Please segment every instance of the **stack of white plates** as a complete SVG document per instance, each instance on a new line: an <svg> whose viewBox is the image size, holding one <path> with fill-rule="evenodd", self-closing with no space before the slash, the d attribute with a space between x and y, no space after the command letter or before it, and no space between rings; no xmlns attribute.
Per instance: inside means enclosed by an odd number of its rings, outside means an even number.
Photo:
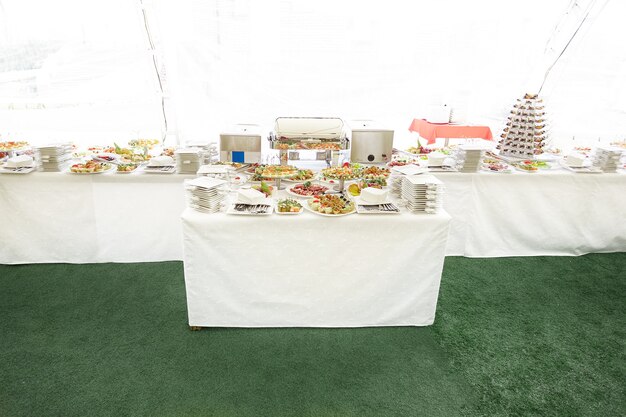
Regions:
<svg viewBox="0 0 626 417"><path fill-rule="evenodd" d="M201 156L202 150L199 148L183 148L175 151L177 168L177 172L184 174L195 174L201 166Z"/></svg>
<svg viewBox="0 0 626 417"><path fill-rule="evenodd" d="M227 182L219 179L205 177L201 177L193 180L189 180L185 181L185 185L187 197L188 206L198 211L208 213L214 213L219 211L223 206L223 202L229 191L224 187Z"/></svg>
<svg viewBox="0 0 626 417"><path fill-rule="evenodd" d="M414 175L404 177L402 184L401 196L407 205L407 209L415 213L436 213L441 206L443 190L443 183L432 175Z"/></svg>
<svg viewBox="0 0 626 417"><path fill-rule="evenodd" d="M421 174L428 171L428 169L412 164L407 164L409 165L399 166L391 168L391 174L388 180L389 185L391 194L396 197L400 197L401 195L403 178L406 176L416 175Z"/></svg>
<svg viewBox="0 0 626 417"><path fill-rule="evenodd" d="M456 154L457 171L462 172L467 172L465 173L477 172L481 166L481 161L484 155L484 148L466 145L460 147Z"/></svg>
<svg viewBox="0 0 626 417"><path fill-rule="evenodd" d="M604 172L608 173L615 172L620 165L620 160L623 150L617 147L601 147L596 149L592 164L594 167L599 168Z"/></svg>
<svg viewBox="0 0 626 417"><path fill-rule="evenodd" d="M59 144L49 145L36 148L38 149L42 170L45 172L57 172L66 170L68 164L71 159L72 151L72 147L71 143L61 143Z"/></svg>

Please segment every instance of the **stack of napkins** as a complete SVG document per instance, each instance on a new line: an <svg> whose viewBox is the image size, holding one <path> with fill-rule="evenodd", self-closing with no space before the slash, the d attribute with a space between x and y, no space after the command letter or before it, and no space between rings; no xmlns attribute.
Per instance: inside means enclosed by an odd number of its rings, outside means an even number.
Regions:
<svg viewBox="0 0 626 417"><path fill-rule="evenodd" d="M177 168L178 173L187 174L196 174L201 165L201 158L202 150L199 148L183 148L175 151Z"/></svg>
<svg viewBox="0 0 626 417"><path fill-rule="evenodd" d="M61 144L48 145L37 148L41 162L42 170L45 172L57 172L66 170L68 164L71 159L72 151L72 143L59 143Z"/></svg>
<svg viewBox="0 0 626 417"><path fill-rule="evenodd" d="M407 209L416 213L436 213L442 205L443 183L432 175L415 175L405 177L402 183L401 197L407 204Z"/></svg>
<svg viewBox="0 0 626 417"><path fill-rule="evenodd" d="M205 177L201 177L193 180L186 180L185 184L188 206L198 211L208 213L214 213L219 211L222 206L222 203L228 193L228 189L224 187L227 182L223 180Z"/></svg>
<svg viewBox="0 0 626 417"><path fill-rule="evenodd" d="M468 145L460 146L455 156L458 171L468 173L477 172L481 166L481 161L483 157L485 152L484 148Z"/></svg>
<svg viewBox="0 0 626 417"><path fill-rule="evenodd" d="M603 172L608 173L616 172L616 171L620 164L620 160L623 150L623 149L616 147L601 147L596 149L592 164L595 167L600 168Z"/></svg>

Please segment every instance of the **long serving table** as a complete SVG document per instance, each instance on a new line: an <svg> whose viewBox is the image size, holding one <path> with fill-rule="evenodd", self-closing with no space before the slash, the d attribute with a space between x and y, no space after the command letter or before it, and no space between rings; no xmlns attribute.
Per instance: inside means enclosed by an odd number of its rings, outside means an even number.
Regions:
<svg viewBox="0 0 626 417"><path fill-rule="evenodd" d="M408 213L380 215L351 215L334 218L324 217L308 212L297 215L274 215L258 217L220 213L208 215L187 208L182 215L184 242L184 265L189 321L189 326L208 327L341 327L428 325L433 323L445 253L450 216L444 212L434 215Z"/></svg>
<svg viewBox="0 0 626 417"><path fill-rule="evenodd" d="M145 174L115 174L80 175L36 172L24 175L0 175L0 264L56 262L82 263L95 262L139 262L183 259L182 227L179 216L185 208L183 180L194 176ZM446 254L475 257L557 255L577 255L593 252L611 252L626 251L626 174L574 174L562 169L534 174L519 172L509 174L475 173L435 173L445 184L444 208L452 217Z"/></svg>
<svg viewBox="0 0 626 417"><path fill-rule="evenodd" d="M182 259L182 235L179 217L185 207L183 179L196 176L172 174L124 174L108 173L89 175L37 172L24 175L0 175L0 264L43 263L145 262Z"/></svg>

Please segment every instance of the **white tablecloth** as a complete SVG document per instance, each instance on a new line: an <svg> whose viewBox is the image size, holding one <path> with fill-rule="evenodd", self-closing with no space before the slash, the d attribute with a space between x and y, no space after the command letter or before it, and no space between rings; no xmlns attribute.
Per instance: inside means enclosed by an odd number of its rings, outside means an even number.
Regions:
<svg viewBox="0 0 626 417"><path fill-rule="evenodd" d="M53 262L85 263L90 262L128 262L181 260L183 255L180 216L185 207L182 180L193 176L171 175L105 174L81 176L61 173L33 173L26 175L0 175L0 263L7 264ZM626 251L626 174L574 174L562 171L538 174L515 173L510 175L485 173L471 174L451 173L435 174L445 183L444 208L452 217L446 254L476 257L558 255L578 255L586 253Z"/></svg>
<svg viewBox="0 0 626 417"><path fill-rule="evenodd" d="M352 215L336 218L328 218L306 212L300 215L255 217L223 214L206 215L187 209L182 216L184 239L184 267L190 326L217 327L281 327L286 326L327 327L348 327L410 325L421 326L433 324L450 217L444 212L434 215L404 213L397 215Z"/></svg>
<svg viewBox="0 0 626 417"><path fill-rule="evenodd" d="M89 175L79 175L63 173L33 173L26 175L0 175L0 214L2 218L0 229L0 263L8 264L56 262L79 263L104 262L144 262L182 259L182 234L179 220L180 214L185 209L183 179L196 176L145 174L120 174L112 173Z"/></svg>
<svg viewBox="0 0 626 417"><path fill-rule="evenodd" d="M626 251L626 174L574 174L560 169L536 174L521 173L509 174L480 173L476 174L448 173L436 175L445 183L444 208L452 215L451 231L446 254L472 257L533 256L546 255L579 255L588 253Z"/></svg>

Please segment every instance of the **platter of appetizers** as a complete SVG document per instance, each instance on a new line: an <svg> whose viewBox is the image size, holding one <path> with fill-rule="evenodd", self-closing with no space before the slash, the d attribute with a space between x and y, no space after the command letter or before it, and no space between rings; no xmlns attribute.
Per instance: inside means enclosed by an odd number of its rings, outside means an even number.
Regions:
<svg viewBox="0 0 626 417"><path fill-rule="evenodd" d="M17 151L25 149L29 147L29 146L28 142L24 141L8 141L4 142L0 142L0 152L4 152Z"/></svg>
<svg viewBox="0 0 626 417"><path fill-rule="evenodd" d="M276 213L280 215L296 215L301 213L304 209L301 203L297 200L290 198L285 199L281 199L277 201L276 206Z"/></svg>
<svg viewBox="0 0 626 417"><path fill-rule="evenodd" d="M116 173L121 174L129 174L137 171L139 165L135 163L121 163L117 165Z"/></svg>
<svg viewBox="0 0 626 417"><path fill-rule="evenodd" d="M99 174L107 172L112 170L113 166L107 163L97 162L92 160L84 163L80 163L74 164L70 167L70 173L77 174Z"/></svg>
<svg viewBox="0 0 626 417"><path fill-rule="evenodd" d="M337 217L349 215L356 212L354 202L340 195L333 194L329 195L325 195L317 196L309 200L305 203L305 207L312 212L319 215L331 217Z"/></svg>
<svg viewBox="0 0 626 417"><path fill-rule="evenodd" d="M488 159L490 160L483 160L482 164L481 171L485 172L502 173L511 173L512 171L510 166L502 161L494 160Z"/></svg>
<svg viewBox="0 0 626 417"><path fill-rule="evenodd" d="M515 168L521 171L531 173L535 173L542 169L551 169L551 165L546 161L532 160L523 160L523 161L513 164Z"/></svg>
<svg viewBox="0 0 626 417"><path fill-rule="evenodd" d="M329 188L325 186L308 181L303 183L297 184L287 189L287 193L291 195L299 198L308 197L324 194Z"/></svg>
<svg viewBox="0 0 626 417"><path fill-rule="evenodd" d="M288 178L283 179L289 182L298 182L309 181L315 178L315 174L312 170L308 169L299 169L296 174Z"/></svg>
<svg viewBox="0 0 626 417"><path fill-rule="evenodd" d="M390 170L387 168L383 168L376 166L371 166L367 167L363 167L360 171L360 177L364 179L370 179L387 178L390 174Z"/></svg>
<svg viewBox="0 0 626 417"><path fill-rule="evenodd" d="M361 173L360 170L360 166L356 166L351 166L334 167L323 169L320 173L320 180L331 182L328 180L354 180L359 179Z"/></svg>
<svg viewBox="0 0 626 417"><path fill-rule="evenodd" d="M295 167L287 165L265 165L267 166L257 168L254 174L258 174L265 178L288 178L294 176L298 173L298 169Z"/></svg>

